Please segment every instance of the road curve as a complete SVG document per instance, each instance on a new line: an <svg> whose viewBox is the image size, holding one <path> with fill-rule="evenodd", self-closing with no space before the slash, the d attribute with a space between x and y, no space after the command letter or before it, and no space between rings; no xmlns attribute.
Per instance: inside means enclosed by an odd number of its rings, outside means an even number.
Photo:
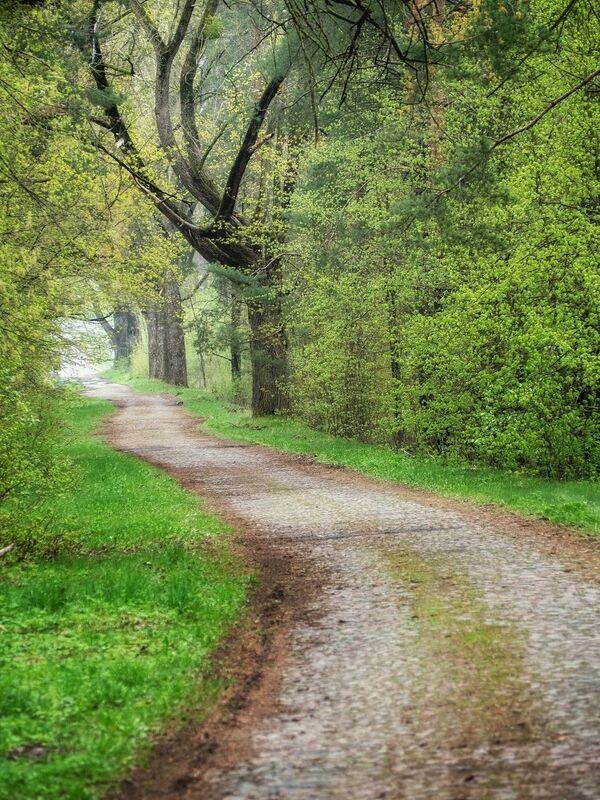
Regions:
<svg viewBox="0 0 600 800"><path fill-rule="evenodd" d="M264 800L492 800L596 800L600 795L600 592L596 583L565 567L565 561L543 552L524 536L522 541L455 509L419 502L400 488L253 446L218 440L197 430L188 413L169 396L135 394L124 386L91 382L87 393L113 401L119 408L111 423L111 444L185 478L186 487L195 489L292 559L301 560L320 580L321 590L307 599L307 614L296 623L272 710L247 732L251 747L240 762L212 770L199 787L192 782L174 797Z"/></svg>

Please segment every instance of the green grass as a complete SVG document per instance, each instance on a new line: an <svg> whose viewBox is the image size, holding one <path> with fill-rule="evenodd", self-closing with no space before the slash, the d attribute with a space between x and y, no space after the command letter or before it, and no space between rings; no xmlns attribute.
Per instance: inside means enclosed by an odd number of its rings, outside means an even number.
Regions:
<svg viewBox="0 0 600 800"><path fill-rule="evenodd" d="M67 447L78 468L77 488L50 502L54 527L66 526L76 536L77 554L55 560L18 564L0 561L0 799L5 800L79 800L98 797L146 753L152 732L190 708L198 715L212 703L219 690L217 682L203 676L207 656L228 625L242 611L247 581L227 549L227 527L168 477L152 467L110 449L93 433L112 406L103 401L81 399L72 406L75 434Z"/></svg>
<svg viewBox="0 0 600 800"><path fill-rule="evenodd" d="M322 462L345 466L363 474L409 486L427 489L442 495L470 500L477 504L496 504L527 515L574 527L586 533L600 534L600 484L590 481L553 481L490 468L444 463L441 459L413 457L385 446L367 444L339 438L312 429L299 420L285 417L252 419L248 411L220 402L201 390L169 386L159 381L131 377L124 373L110 370L103 374L107 379L129 384L138 392L177 392L189 410L204 418L203 429L218 436L265 445L281 451L308 454Z"/></svg>

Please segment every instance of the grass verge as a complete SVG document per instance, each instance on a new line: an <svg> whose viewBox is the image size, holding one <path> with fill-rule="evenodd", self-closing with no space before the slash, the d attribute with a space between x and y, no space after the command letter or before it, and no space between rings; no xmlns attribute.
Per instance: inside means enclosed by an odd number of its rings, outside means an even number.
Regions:
<svg viewBox="0 0 600 800"><path fill-rule="evenodd" d="M225 523L202 509L198 499L180 489L175 481L148 465L109 449L94 432L112 406L104 401L80 399L73 406L74 435L66 448L78 467L77 487L52 502L53 527L62 525L76 534L77 554L55 560L19 564L0 562L0 799L5 800L79 800L98 797L144 755L151 733L186 706L199 714L216 698L219 686L202 676L208 653L243 606L247 580L227 548Z"/></svg>
<svg viewBox="0 0 600 800"><path fill-rule="evenodd" d="M174 387L156 380L132 377L124 372L109 370L103 374L106 379L129 384L135 391L177 393L190 411L204 418L202 429L221 437L265 445L281 451L307 454L322 462L345 466L366 475L414 487L427 489L442 495L469 500L477 504L494 504L531 516L574 527L587 533L600 534L600 484L592 481L563 481L547 480L490 468L446 464L441 459L414 457L381 445L372 445L336 437L312 429L299 420L286 417L252 418L247 410L220 402L208 394L197 389Z"/></svg>

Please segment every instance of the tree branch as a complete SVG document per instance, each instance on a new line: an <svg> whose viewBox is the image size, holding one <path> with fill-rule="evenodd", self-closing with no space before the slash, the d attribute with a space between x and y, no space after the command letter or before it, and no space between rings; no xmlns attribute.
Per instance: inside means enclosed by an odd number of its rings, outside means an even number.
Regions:
<svg viewBox="0 0 600 800"><path fill-rule="evenodd" d="M555 98L549 103L535 116L522 126L506 134L495 140L482 156L473 163L459 179L450 186L436 194L434 198L434 202L452 191L459 186L499 147L507 143L517 136L529 130L539 123L544 116L557 106L576 92L582 89L600 75L600 69L598 69L588 75L577 84L560 96Z"/></svg>
<svg viewBox="0 0 600 800"><path fill-rule="evenodd" d="M507 142L516 136L532 128L550 111L577 91L583 88L600 75L600 69L597 69L584 78L580 83L570 89L562 95L551 101L542 111L523 126L511 132L496 140L490 148L490 151Z"/></svg>
<svg viewBox="0 0 600 800"><path fill-rule="evenodd" d="M181 297L181 302L186 302L190 300L195 294L201 286L205 283L208 278L210 273L206 272L196 283L194 287L189 294L185 297Z"/></svg>
<svg viewBox="0 0 600 800"><path fill-rule="evenodd" d="M247 167L256 145L258 134L270 105L277 94L286 76L282 75L271 79L255 108L255 112L249 124L242 144L229 174L227 182L217 217L229 220L233 215L241 183Z"/></svg>
<svg viewBox="0 0 600 800"><path fill-rule="evenodd" d="M158 57L158 56L166 51L167 47L160 34L157 28L151 19L143 5L137 0L129 0L129 3L134 13L152 44Z"/></svg>
<svg viewBox="0 0 600 800"><path fill-rule="evenodd" d="M533 55L538 51L540 47L550 36L566 19L580 0L571 0L568 4L554 21L532 49L525 53L512 69L508 73L486 96L491 97L505 85L519 70L524 63Z"/></svg>
<svg viewBox="0 0 600 800"><path fill-rule="evenodd" d="M195 96L194 85L200 58L206 40L205 33L206 22L208 18L216 13L220 0L207 0L204 12L190 43L180 75L180 82L179 86L181 119L184 138L190 163L196 175L200 174L205 160L200 147L200 139L195 116Z"/></svg>
<svg viewBox="0 0 600 800"><path fill-rule="evenodd" d="M91 46L92 50L90 64L90 69L97 88L100 92L109 92L110 86L107 75L106 67L101 48L98 30L100 10L103 0L94 0L89 29ZM94 120L112 132L118 147L124 151L137 156L137 151L116 103L112 103L105 110L105 114L108 119L108 124L104 122L100 123L98 117Z"/></svg>
<svg viewBox="0 0 600 800"><path fill-rule="evenodd" d="M114 311L112 311L105 315L101 315L97 309L93 309L97 316L96 317L88 318L86 317L82 318L82 321L87 322L99 322L97 323L107 322L109 317L113 316Z"/></svg>
<svg viewBox="0 0 600 800"><path fill-rule="evenodd" d="M103 319L96 320L101 326L109 338L112 344L115 332L114 327L110 325L107 320Z"/></svg>
<svg viewBox="0 0 600 800"><path fill-rule="evenodd" d="M139 187L150 196L157 207L171 222L179 227L185 226L192 230L198 229L190 220L183 218L177 208L165 197L165 193L151 181L141 173L144 167L143 163L116 104L112 104L105 111L108 120L94 116L90 120L112 132L118 147L134 157L135 169L98 143L98 148L115 161L133 177ZM90 24L90 34L92 49L92 55L90 66L97 88L102 91L110 91L110 86L106 72L106 66L101 49L98 31L100 10L103 0L94 0ZM148 32L152 37L151 23L143 7L135 0L131 0L136 14ZM162 57L157 54L157 63L161 63ZM217 204L217 193L215 188L215 208ZM168 122L170 127L170 116Z"/></svg>
<svg viewBox="0 0 600 800"><path fill-rule="evenodd" d="M182 12L175 32L169 43L167 48L169 52L171 59L175 57L186 35L196 4L196 0L186 0L184 8ZM206 8L202 17L206 19Z"/></svg>
<svg viewBox="0 0 600 800"><path fill-rule="evenodd" d="M196 0L187 0L181 13L175 34L168 44L164 43L139 0L129 0L138 20L154 46L156 63L155 82L155 117L160 146L170 161L177 176L185 188L211 213L216 214L219 207L219 194L216 187L209 177L202 172L195 174L179 149L175 135L171 115L170 81L173 62L187 31L195 6Z"/></svg>
<svg viewBox="0 0 600 800"><path fill-rule="evenodd" d="M208 260L239 268L253 268L258 256L251 246L231 240L231 231L226 225L207 227L195 225L169 196L144 174L145 166L115 103L104 110L107 118L97 117L92 120L112 132L116 144L129 158L123 160L97 142L97 147L130 174L138 188L146 194L162 214L198 253ZM156 59L156 79L155 112L161 147L172 163L178 179L209 212L216 215L221 204L218 190L210 178L201 171L198 175L194 175L178 149L171 121L169 87L172 62L186 34L195 5L196 0L187 0L175 33L167 45L157 38L158 32L138 0L128 0L138 19L155 45ZM90 22L90 38L92 49L90 67L97 88L102 91L111 90L101 49L98 32L100 11L103 0L94 0Z"/></svg>

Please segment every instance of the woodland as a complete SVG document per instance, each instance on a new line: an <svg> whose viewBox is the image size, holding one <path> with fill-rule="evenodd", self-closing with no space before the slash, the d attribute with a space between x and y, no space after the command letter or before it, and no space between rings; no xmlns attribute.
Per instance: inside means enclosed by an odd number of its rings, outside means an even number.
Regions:
<svg viewBox="0 0 600 800"><path fill-rule="evenodd" d="M62 448L70 389L55 379L61 364L81 350L102 361L108 344L116 366L175 385L201 387L219 399L251 408L253 416L291 416L325 433L448 461L489 466L543 478L595 479L600 461L598 299L598 59L600 15L592 0L403 0L203 0L96 0L5 2L0 11L0 196L0 501L5 525L43 525L43 499L75 479Z"/></svg>
<svg viewBox="0 0 600 800"><path fill-rule="evenodd" d="M222 752L207 732L184 737L198 748L155 767L149 793L131 780L159 733L210 718L224 691L246 715L246 729L259 719L244 695L276 669L284 670L259 696L279 704L292 673L297 707L283 736L262 737L277 748L255 775L256 795L224 789L218 797L300 797L287 790L316 780L314 798L380 797L593 797L598 734L593 722L593 652L598 606L591 582L600 525L600 293L599 252L600 8L593 0L0 0L0 800L97 800L124 785L122 797L202 797L200 761ZM302 622L305 643L278 666L268 638ZM210 656L234 623L244 655L240 674ZM183 758L182 773L163 791L163 782Z"/></svg>

